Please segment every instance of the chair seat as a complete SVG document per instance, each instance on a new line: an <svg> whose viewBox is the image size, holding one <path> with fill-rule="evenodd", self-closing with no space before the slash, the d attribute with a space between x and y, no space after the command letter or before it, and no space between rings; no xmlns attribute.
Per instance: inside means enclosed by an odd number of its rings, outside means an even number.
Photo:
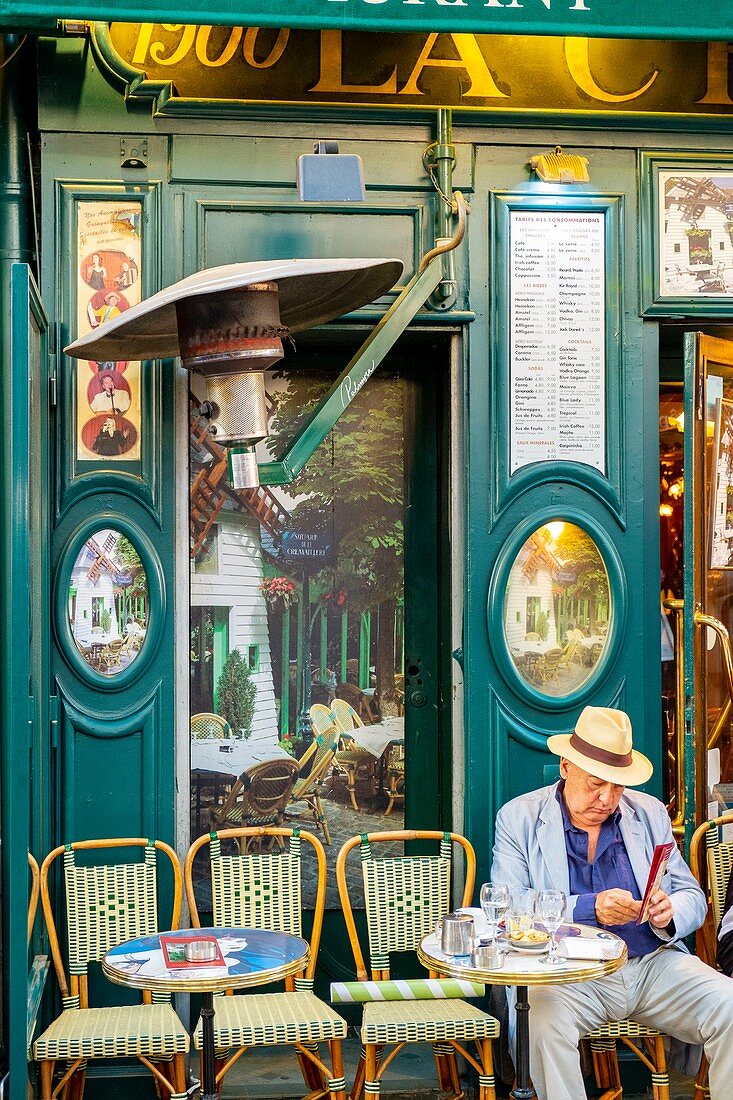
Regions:
<svg viewBox="0 0 733 1100"><path fill-rule="evenodd" d="M451 1039L462 1041L484 1038L498 1038L501 1027L496 1019L463 1000L400 1001L369 1003L365 1005L361 1033L363 1044L390 1044L404 1042L432 1042Z"/></svg>
<svg viewBox="0 0 733 1100"><path fill-rule="evenodd" d="M75 1060L79 1058L103 1058L142 1055L153 1057L185 1053L189 1050L189 1037L175 1012L167 1004L154 1004L101 1008L67 1009L38 1037L33 1046L35 1060Z"/></svg>
<svg viewBox="0 0 733 1100"><path fill-rule="evenodd" d="M622 1021L611 1021L599 1027L586 1035L586 1037L592 1039L596 1038L601 1039L633 1038L654 1037L661 1033L657 1030L632 1020L627 1019Z"/></svg>
<svg viewBox="0 0 733 1100"><path fill-rule="evenodd" d="M214 1034L217 1050L241 1047L315 1042L346 1038L347 1024L337 1013L313 994L308 992L297 993L287 992L270 994L248 994L215 998ZM202 1026L200 1020L194 1032L194 1045L197 1050L202 1048Z"/></svg>
<svg viewBox="0 0 733 1100"><path fill-rule="evenodd" d="M340 764L377 764L377 758L366 749L362 749L358 748L338 750L335 754L335 760Z"/></svg>

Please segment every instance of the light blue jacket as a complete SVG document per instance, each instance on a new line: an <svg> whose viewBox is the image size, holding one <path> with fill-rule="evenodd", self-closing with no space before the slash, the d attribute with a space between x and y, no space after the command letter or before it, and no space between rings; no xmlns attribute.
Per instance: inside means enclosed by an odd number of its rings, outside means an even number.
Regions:
<svg viewBox="0 0 733 1100"><path fill-rule="evenodd" d="M554 784L516 798L503 806L497 816L491 876L492 881L515 887L531 887L537 890L558 889L569 895L569 875L561 808L555 796L558 784ZM620 829L641 896L644 892L655 845L674 839L667 809L658 799L627 788L619 804L621 815ZM675 845L661 887L670 897L674 910L674 934L649 926L664 943L686 950L682 940L700 927L705 919L707 908L705 896ZM567 919L572 921L577 895L568 896Z"/></svg>

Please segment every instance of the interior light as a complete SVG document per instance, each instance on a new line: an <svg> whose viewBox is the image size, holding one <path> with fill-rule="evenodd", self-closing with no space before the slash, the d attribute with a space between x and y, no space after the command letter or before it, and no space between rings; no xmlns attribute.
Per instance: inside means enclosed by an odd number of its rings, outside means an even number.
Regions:
<svg viewBox="0 0 733 1100"><path fill-rule="evenodd" d="M565 525L564 521L553 521L545 525L553 540L556 542L564 530Z"/></svg>
<svg viewBox="0 0 733 1100"><path fill-rule="evenodd" d="M667 503L662 503L659 508L659 512L660 516L665 517L671 517L673 514L673 506Z"/></svg>
<svg viewBox="0 0 733 1100"><path fill-rule="evenodd" d="M668 419L669 426L682 434L684 431L684 412L681 412L678 416L670 415Z"/></svg>
<svg viewBox="0 0 733 1100"><path fill-rule="evenodd" d="M569 154L564 152L559 144L552 153L536 154L530 158L530 168L542 182L563 184L586 183L590 181L588 166L588 158L577 154Z"/></svg>

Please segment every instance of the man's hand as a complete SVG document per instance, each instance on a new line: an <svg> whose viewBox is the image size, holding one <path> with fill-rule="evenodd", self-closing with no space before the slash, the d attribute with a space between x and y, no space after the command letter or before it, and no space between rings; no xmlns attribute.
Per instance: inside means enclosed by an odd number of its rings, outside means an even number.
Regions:
<svg viewBox="0 0 733 1100"><path fill-rule="evenodd" d="M603 925L621 925L636 919L641 907L641 902L634 899L630 891L614 888L598 893L595 904L595 911L598 922Z"/></svg>
<svg viewBox="0 0 733 1100"><path fill-rule="evenodd" d="M674 917L674 910L669 896L662 890L657 890L651 897L648 911L650 924L658 928L666 928L672 921Z"/></svg>

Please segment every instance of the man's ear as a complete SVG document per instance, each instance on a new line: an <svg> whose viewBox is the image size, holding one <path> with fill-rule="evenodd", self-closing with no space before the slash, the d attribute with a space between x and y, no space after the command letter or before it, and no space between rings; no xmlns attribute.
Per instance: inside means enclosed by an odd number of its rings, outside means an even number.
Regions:
<svg viewBox="0 0 733 1100"><path fill-rule="evenodd" d="M569 763L566 758L561 758L560 763L560 774L563 779L567 779L569 767Z"/></svg>

